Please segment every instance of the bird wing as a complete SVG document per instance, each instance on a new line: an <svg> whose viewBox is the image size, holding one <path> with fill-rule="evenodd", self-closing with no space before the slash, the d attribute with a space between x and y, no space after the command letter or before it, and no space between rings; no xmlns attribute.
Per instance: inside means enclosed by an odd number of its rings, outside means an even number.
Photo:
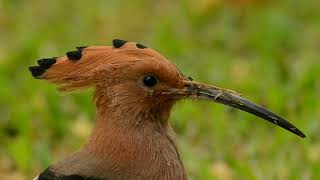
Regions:
<svg viewBox="0 0 320 180"><path fill-rule="evenodd" d="M33 180L107 180L105 179L93 177L87 177L79 175L74 174L70 175L61 175L56 173L50 169L50 167L45 170L38 176Z"/></svg>

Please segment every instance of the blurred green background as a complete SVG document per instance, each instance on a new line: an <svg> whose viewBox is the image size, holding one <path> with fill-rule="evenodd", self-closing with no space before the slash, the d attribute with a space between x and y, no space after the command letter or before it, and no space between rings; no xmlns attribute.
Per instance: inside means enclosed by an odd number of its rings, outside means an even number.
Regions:
<svg viewBox="0 0 320 180"><path fill-rule="evenodd" d="M209 102L195 101L185 101L177 104L172 113L171 121L177 133L177 138L182 157L190 179L320 179L320 4L319 0L302 1L298 0L267 1L249 0L183 0L175 1L163 0L159 1L151 0L92 0L88 1L72 0L0 0L0 179L31 179L49 165L81 147L93 126L95 113L90 91L70 95L57 93L55 86L43 81L32 79L27 67L35 64L37 59L62 55L77 46L94 45L111 45L112 39L117 38L139 42L159 51L176 64L184 73L199 81L235 90L254 101L271 109L287 119L306 133L308 139L302 139L282 129L246 113Z"/></svg>

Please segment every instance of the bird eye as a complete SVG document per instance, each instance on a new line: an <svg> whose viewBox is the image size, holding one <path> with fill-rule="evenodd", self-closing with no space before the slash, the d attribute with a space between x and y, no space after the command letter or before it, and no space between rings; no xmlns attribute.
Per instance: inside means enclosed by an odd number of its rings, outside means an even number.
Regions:
<svg viewBox="0 0 320 180"><path fill-rule="evenodd" d="M143 83L145 86L152 87L156 85L157 83L157 79L152 75L146 75L143 79Z"/></svg>

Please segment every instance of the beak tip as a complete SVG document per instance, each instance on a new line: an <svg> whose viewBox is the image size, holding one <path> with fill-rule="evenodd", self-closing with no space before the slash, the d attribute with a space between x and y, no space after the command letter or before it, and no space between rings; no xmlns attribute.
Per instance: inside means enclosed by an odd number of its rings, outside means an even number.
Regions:
<svg viewBox="0 0 320 180"><path fill-rule="evenodd" d="M299 131L292 132L302 138L306 138L306 135L302 132L298 130Z"/></svg>
<svg viewBox="0 0 320 180"><path fill-rule="evenodd" d="M295 127L293 132L292 130L293 133L301 137L302 138L306 138L306 136L303 132L296 128Z"/></svg>

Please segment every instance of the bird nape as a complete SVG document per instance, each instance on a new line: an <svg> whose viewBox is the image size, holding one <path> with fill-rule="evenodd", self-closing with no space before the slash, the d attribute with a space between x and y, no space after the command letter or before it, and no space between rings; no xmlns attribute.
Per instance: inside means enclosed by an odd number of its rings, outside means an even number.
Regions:
<svg viewBox="0 0 320 180"><path fill-rule="evenodd" d="M250 101L230 90L196 82L181 73L174 64L157 52L141 44L115 39L112 46L96 46L78 47L76 51L67 52L65 56L38 60L38 66L33 66L29 68L33 76L59 85L59 91L71 91L94 87L94 101L96 105L96 123L86 143L81 149L46 169L38 176L38 180L59 179L154 179L187 179L186 173L180 158L175 141L175 135L168 120L172 108L176 101L183 99L202 99L224 104L248 112L283 128L301 137L306 137L302 132L286 120L265 108Z"/></svg>

